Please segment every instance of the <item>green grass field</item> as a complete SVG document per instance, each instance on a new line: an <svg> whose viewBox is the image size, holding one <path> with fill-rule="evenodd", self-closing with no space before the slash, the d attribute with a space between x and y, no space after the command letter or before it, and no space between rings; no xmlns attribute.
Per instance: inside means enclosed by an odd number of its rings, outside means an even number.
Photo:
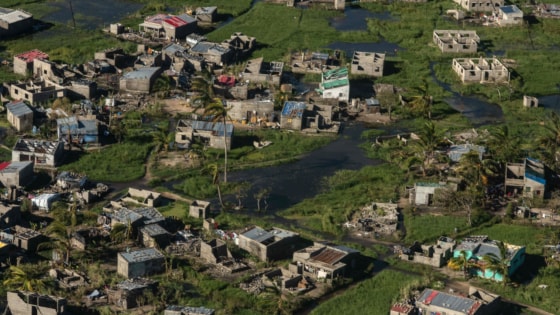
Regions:
<svg viewBox="0 0 560 315"><path fill-rule="evenodd" d="M452 236L456 227L459 232L465 230L467 227L467 221L465 216L452 216L448 215L444 216L440 215L428 215L404 215L404 221L406 232L405 242L410 244L416 241L421 243L434 240L440 236L445 235Z"/></svg>

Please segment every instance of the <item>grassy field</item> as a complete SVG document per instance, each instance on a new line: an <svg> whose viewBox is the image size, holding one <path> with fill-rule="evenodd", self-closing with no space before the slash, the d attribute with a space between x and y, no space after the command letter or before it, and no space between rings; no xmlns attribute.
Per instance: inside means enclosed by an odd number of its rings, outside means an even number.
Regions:
<svg viewBox="0 0 560 315"><path fill-rule="evenodd" d="M398 301L402 291L408 291L412 286L420 284L421 277L403 273L392 270L384 270L372 278L365 280L354 287L327 301L320 304L311 314L321 315L338 314L363 314L367 309L367 314L376 315L386 315L392 304Z"/></svg>
<svg viewBox="0 0 560 315"><path fill-rule="evenodd" d="M145 172L145 160L152 146L151 142L142 144L132 143L122 143L113 145L98 150L87 153L75 162L63 166L59 169L78 172L87 174L90 179L98 181L125 182L134 180L143 177Z"/></svg>
<svg viewBox="0 0 560 315"><path fill-rule="evenodd" d="M505 224L501 223L488 227L484 227L480 229L475 229L473 233L484 235L488 235L490 239L502 241L516 245L526 246L526 252L530 254L536 254L540 255L542 252L542 245L548 245L547 240L549 235L555 231L532 225L523 225Z"/></svg>
<svg viewBox="0 0 560 315"><path fill-rule="evenodd" d="M444 235L453 236L455 228L457 228L459 232L467 229L467 222L466 217L462 216L438 215L433 215L428 214L424 215L404 215L404 223L406 230L405 242L410 244L416 241L421 243L434 240L438 237Z"/></svg>

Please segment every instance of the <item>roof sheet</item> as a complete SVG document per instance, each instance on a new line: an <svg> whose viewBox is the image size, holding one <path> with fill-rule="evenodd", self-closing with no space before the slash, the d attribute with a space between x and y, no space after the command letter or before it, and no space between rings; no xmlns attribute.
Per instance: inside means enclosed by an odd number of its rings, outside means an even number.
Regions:
<svg viewBox="0 0 560 315"><path fill-rule="evenodd" d="M23 101L15 101L8 103L6 106L7 111L11 112L14 116L19 117L30 114L34 113L33 112Z"/></svg>
<svg viewBox="0 0 560 315"><path fill-rule="evenodd" d="M203 130L215 132L213 133L218 136L223 136L224 134L224 125L222 122L218 122L200 121L195 120L190 122L193 129ZM227 137L231 137L233 133L233 124L226 124L226 127Z"/></svg>
<svg viewBox="0 0 560 315"><path fill-rule="evenodd" d="M325 89L330 89L338 87L345 86L349 85L349 81L348 78L343 78L341 79L334 80L332 81L328 81L321 84L322 88Z"/></svg>
<svg viewBox="0 0 560 315"><path fill-rule="evenodd" d="M306 103L301 102L287 101L284 105L281 115L284 116L296 116L300 119L302 117L303 113L307 106Z"/></svg>
<svg viewBox="0 0 560 315"><path fill-rule="evenodd" d="M521 11L517 6L513 5L508 5L510 6L505 6L499 7L499 8L502 12L506 14L517 13L521 13Z"/></svg>
<svg viewBox="0 0 560 315"><path fill-rule="evenodd" d="M163 20L166 24L171 25L171 26L176 28L179 27L186 25L187 25L187 22L176 16L171 16Z"/></svg>
<svg viewBox="0 0 560 315"><path fill-rule="evenodd" d="M311 258L311 259L328 264L333 265L337 263L348 254L344 252L329 248L326 248L323 250L318 254L312 257Z"/></svg>
<svg viewBox="0 0 560 315"><path fill-rule="evenodd" d="M273 234L265 230L260 227L255 227L241 234L244 236L248 238L258 242L261 243L273 237L274 237Z"/></svg>
<svg viewBox="0 0 560 315"><path fill-rule="evenodd" d="M6 21L8 23L15 23L24 20L32 18L32 15L26 12L18 10L14 10L14 11L4 14L0 15L0 20Z"/></svg>
<svg viewBox="0 0 560 315"><path fill-rule="evenodd" d="M34 59L47 59L49 58L48 54L36 49L14 56L17 58L23 60L28 63L33 62Z"/></svg>
<svg viewBox="0 0 560 315"><path fill-rule="evenodd" d="M164 255L160 252L154 248L144 248L146 249L136 250L137 251L124 252L118 253L128 262L141 262L148 261L154 259L159 259L164 258Z"/></svg>
<svg viewBox="0 0 560 315"><path fill-rule="evenodd" d="M469 315L473 314L481 307L482 303L468 298L449 294L435 290L430 289L426 289L421 295L418 301L424 304L437 306L442 308L451 310Z"/></svg>
<svg viewBox="0 0 560 315"><path fill-rule="evenodd" d="M146 233L150 236L153 236L169 234L167 233L169 232L158 224L150 224L141 228L141 232L142 231Z"/></svg>
<svg viewBox="0 0 560 315"><path fill-rule="evenodd" d="M158 67L144 67L133 71L129 72L123 75L124 80L125 79L148 79L155 75L158 70L159 72L160 68Z"/></svg>

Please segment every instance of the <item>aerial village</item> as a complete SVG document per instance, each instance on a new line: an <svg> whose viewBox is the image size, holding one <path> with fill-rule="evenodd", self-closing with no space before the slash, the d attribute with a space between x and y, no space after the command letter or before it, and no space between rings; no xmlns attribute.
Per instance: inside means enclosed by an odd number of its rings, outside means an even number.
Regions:
<svg viewBox="0 0 560 315"><path fill-rule="evenodd" d="M560 4L495 0L466 0L369 2L268 0L233 5L220 1L172 1L164 6L156 1L105 3L117 12L126 5L131 11L80 31L95 10L88 1L49 2L47 12L23 1L10 1L0 9L0 151L0 288L0 313L16 315L49 314L159 314L172 315L253 314L375 314L406 315L431 314L560 314L560 278L559 179L560 112L557 42L550 41L560 29ZM322 37L316 21L326 22L340 45L326 47L308 44ZM67 33L56 47L41 39L50 33ZM423 14L435 16L428 29L413 17ZM353 42L365 33L377 46ZM52 12L68 12L68 21L56 21ZM291 37L269 32L278 23ZM365 23L359 30L342 24ZM254 20L266 24L252 29Z"/></svg>

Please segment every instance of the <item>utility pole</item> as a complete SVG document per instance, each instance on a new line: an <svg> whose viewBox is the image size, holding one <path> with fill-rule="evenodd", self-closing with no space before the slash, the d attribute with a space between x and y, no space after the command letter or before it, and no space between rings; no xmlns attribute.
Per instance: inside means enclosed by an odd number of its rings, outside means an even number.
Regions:
<svg viewBox="0 0 560 315"><path fill-rule="evenodd" d="M73 26L73 28L76 28L76 23L73 9L72 0L68 0L70 10L72 18Z"/></svg>

